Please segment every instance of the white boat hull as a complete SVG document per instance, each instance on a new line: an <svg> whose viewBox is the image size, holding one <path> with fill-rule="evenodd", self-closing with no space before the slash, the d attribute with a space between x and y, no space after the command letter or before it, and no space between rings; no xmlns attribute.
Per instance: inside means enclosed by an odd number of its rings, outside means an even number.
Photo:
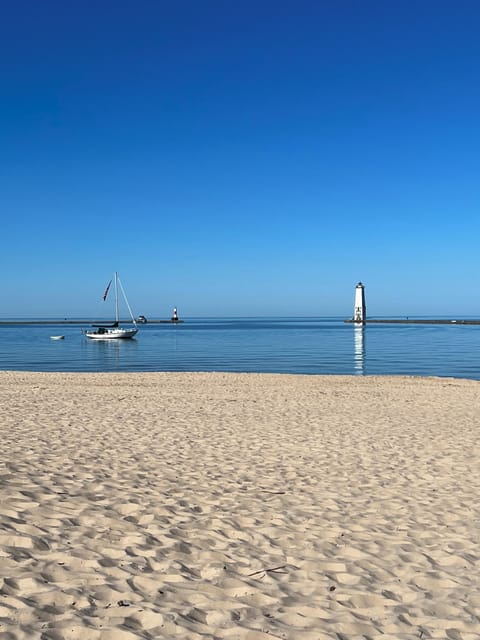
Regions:
<svg viewBox="0 0 480 640"><path fill-rule="evenodd" d="M135 328L130 329L118 328L106 328L101 331L86 331L85 333L86 337L96 340L126 339L132 338L137 334L138 330Z"/></svg>

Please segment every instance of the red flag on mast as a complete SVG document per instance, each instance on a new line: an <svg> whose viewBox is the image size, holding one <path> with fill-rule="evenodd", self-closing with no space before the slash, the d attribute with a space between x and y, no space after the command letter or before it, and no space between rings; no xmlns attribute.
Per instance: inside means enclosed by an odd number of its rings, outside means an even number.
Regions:
<svg viewBox="0 0 480 640"><path fill-rule="evenodd" d="M103 301L105 301L107 297L108 293L112 280L111 280L108 285L103 296Z"/></svg>

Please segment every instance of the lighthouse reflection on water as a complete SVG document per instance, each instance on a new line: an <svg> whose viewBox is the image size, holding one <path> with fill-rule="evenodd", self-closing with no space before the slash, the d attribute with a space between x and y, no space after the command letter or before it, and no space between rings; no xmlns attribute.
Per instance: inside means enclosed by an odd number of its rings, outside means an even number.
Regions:
<svg viewBox="0 0 480 640"><path fill-rule="evenodd" d="M365 325L354 325L354 371L356 375L365 375Z"/></svg>
<svg viewBox="0 0 480 640"><path fill-rule="evenodd" d="M355 322L354 331L354 366L355 374L362 375L365 373L365 333L366 311L365 288L364 284L362 282L358 282L355 289L354 309L353 320Z"/></svg>

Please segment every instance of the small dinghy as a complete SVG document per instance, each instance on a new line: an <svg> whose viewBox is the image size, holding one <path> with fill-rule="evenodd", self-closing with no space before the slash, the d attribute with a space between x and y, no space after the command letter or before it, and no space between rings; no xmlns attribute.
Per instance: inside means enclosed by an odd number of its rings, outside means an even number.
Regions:
<svg viewBox="0 0 480 640"><path fill-rule="evenodd" d="M50 339L55 340L60 340L64 339L64 336L62 335L58 335L60 336L50 336Z"/></svg>

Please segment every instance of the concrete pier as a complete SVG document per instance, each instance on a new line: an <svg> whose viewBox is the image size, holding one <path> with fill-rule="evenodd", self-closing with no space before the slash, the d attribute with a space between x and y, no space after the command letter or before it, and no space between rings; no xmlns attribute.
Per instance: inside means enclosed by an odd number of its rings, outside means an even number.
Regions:
<svg viewBox="0 0 480 640"><path fill-rule="evenodd" d="M61 319L57 320L0 320L0 325L85 325L89 326L92 325L92 320L78 320ZM169 319L163 320L148 320L147 324L179 324L185 322L182 320L178 320L174 321ZM123 320L119 319L119 324L133 324L131 320ZM99 320L94 323L99 324L103 322L107 323L111 323L111 320Z"/></svg>
<svg viewBox="0 0 480 640"><path fill-rule="evenodd" d="M427 319L405 318L400 318L396 319L367 319L363 321L363 324L448 324L471 325L480 325L480 319ZM355 324L357 321L354 319L347 319L343 322Z"/></svg>

